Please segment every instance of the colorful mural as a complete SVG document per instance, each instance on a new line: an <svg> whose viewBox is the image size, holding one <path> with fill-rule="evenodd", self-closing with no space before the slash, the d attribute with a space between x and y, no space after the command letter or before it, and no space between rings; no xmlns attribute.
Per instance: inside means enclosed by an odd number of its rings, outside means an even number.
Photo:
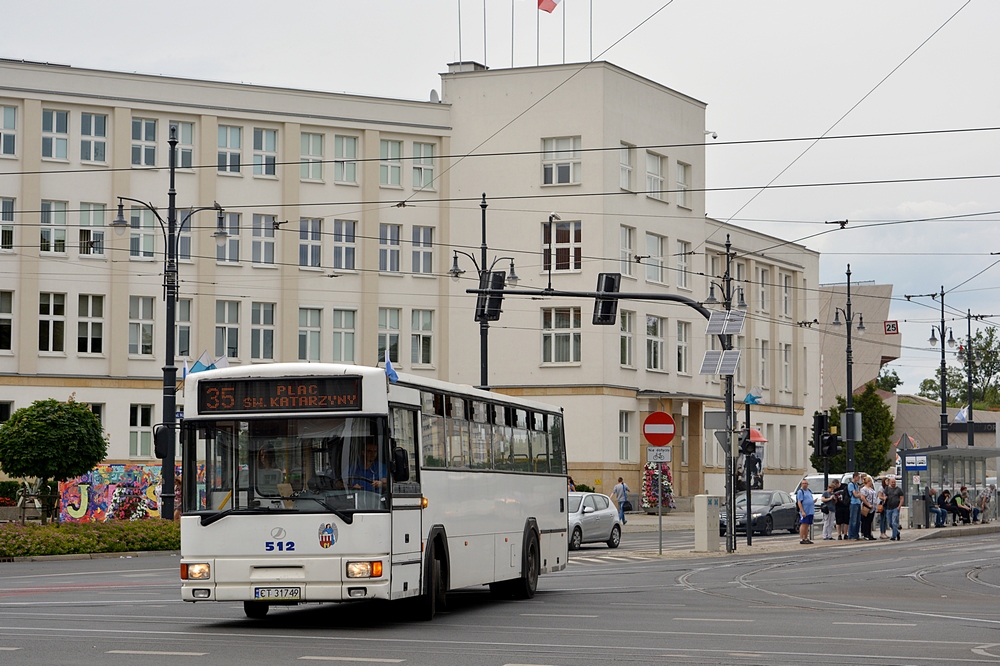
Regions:
<svg viewBox="0 0 1000 666"><path fill-rule="evenodd" d="M102 522L110 520L135 520L160 517L158 491L161 475L161 464L120 464L110 463L99 465L89 473L75 479L59 483L60 505L60 521L65 522ZM180 466L176 470L178 482L176 490L179 499L180 489Z"/></svg>

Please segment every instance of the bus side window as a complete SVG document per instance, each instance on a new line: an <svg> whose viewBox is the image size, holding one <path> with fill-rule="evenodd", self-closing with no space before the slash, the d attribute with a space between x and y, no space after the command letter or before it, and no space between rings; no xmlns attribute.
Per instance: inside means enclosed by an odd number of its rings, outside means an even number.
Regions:
<svg viewBox="0 0 1000 666"><path fill-rule="evenodd" d="M423 455L423 466L430 468L446 468L447 455L444 410L444 395L425 392L421 394L422 404L421 440Z"/></svg>
<svg viewBox="0 0 1000 666"><path fill-rule="evenodd" d="M415 494L420 493L419 470L417 450L416 431L417 411L400 407L392 406L391 411L393 430L394 446L404 449L407 455L409 470L409 480L402 482L393 481L392 489L395 494Z"/></svg>
<svg viewBox="0 0 1000 666"><path fill-rule="evenodd" d="M491 449L492 429L488 422L488 407L486 403L480 402L472 402L472 420L470 424L470 451L471 455L470 466L476 469L489 469L491 465Z"/></svg>
<svg viewBox="0 0 1000 666"><path fill-rule="evenodd" d="M511 429L508 424L508 418L509 410L500 405L492 405L493 415L493 450L494 460L493 469L500 470L510 470L514 468L513 464L511 446Z"/></svg>
<svg viewBox="0 0 1000 666"><path fill-rule="evenodd" d="M531 471L530 443L527 426L528 422L526 410L520 409L515 409L515 426L512 430L512 447L513 469L517 471Z"/></svg>
<svg viewBox="0 0 1000 666"><path fill-rule="evenodd" d="M549 436L550 452L550 472L560 474L566 474L565 438L563 424L563 419L561 415L547 415L547 423Z"/></svg>
<svg viewBox="0 0 1000 666"><path fill-rule="evenodd" d="M449 445L449 458L448 467L455 468L466 468L470 466L469 444L470 440L469 423L466 418L465 403L463 399L455 397L449 397L448 437Z"/></svg>

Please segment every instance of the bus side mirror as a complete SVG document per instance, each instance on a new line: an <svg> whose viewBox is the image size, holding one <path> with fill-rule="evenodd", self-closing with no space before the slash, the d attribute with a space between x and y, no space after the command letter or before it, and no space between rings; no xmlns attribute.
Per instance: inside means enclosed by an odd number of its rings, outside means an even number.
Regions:
<svg viewBox="0 0 1000 666"><path fill-rule="evenodd" d="M410 479L407 451L401 447L396 447L393 449L392 462L392 474L394 482L404 482Z"/></svg>

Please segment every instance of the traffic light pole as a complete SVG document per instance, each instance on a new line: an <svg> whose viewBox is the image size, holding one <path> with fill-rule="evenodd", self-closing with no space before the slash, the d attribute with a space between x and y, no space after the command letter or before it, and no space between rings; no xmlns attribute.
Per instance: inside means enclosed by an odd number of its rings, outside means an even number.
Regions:
<svg viewBox="0 0 1000 666"><path fill-rule="evenodd" d="M752 511L751 494L752 484L750 462L750 453L744 453L744 462L745 470L744 475L747 497L746 507L747 533L747 545L752 546L752 536L753 532L752 525ZM745 421L747 437L750 438L750 404L748 401L745 405Z"/></svg>

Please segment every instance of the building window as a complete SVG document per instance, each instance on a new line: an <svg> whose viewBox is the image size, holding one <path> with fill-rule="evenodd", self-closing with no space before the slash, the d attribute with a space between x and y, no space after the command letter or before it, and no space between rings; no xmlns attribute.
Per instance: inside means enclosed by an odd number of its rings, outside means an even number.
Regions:
<svg viewBox="0 0 1000 666"><path fill-rule="evenodd" d="M646 368L649 370L661 371L665 370L664 353L664 339L666 320L658 316L647 315L646 320Z"/></svg>
<svg viewBox="0 0 1000 666"><path fill-rule="evenodd" d="M68 128L69 112L44 109L42 119L42 157L63 160L68 159Z"/></svg>
<svg viewBox="0 0 1000 666"><path fill-rule="evenodd" d="M553 252L555 256L555 264L552 268L557 271L580 270L582 266L582 233L581 222L545 222L543 226L543 253L544 269L549 270ZM555 227L553 234L551 229Z"/></svg>
<svg viewBox="0 0 1000 666"><path fill-rule="evenodd" d="M239 239L240 227L240 213L235 213L225 212L223 220L223 227L227 234L225 242L222 246L216 246L217 262L238 263L240 259L240 255L239 251L240 245Z"/></svg>
<svg viewBox="0 0 1000 666"><path fill-rule="evenodd" d="M80 203L79 254L83 256L104 257L104 224L106 209L105 204L85 203Z"/></svg>
<svg viewBox="0 0 1000 666"><path fill-rule="evenodd" d="M542 160L543 176L543 185L551 185L573 184L581 182L581 141L580 136L543 139L543 156Z"/></svg>
<svg viewBox="0 0 1000 666"><path fill-rule="evenodd" d="M66 220L67 206L66 202L48 201L41 201L40 253L66 253Z"/></svg>
<svg viewBox="0 0 1000 666"><path fill-rule="evenodd" d="M666 243L664 237L648 233L646 235L646 252L647 256L644 261L646 262L646 280L650 282L665 283L665 268L664 251Z"/></svg>
<svg viewBox="0 0 1000 666"><path fill-rule="evenodd" d="M433 310L420 310L414 309L411 313L411 365L432 365L433 321Z"/></svg>
<svg viewBox="0 0 1000 666"><path fill-rule="evenodd" d="M400 248L400 236L401 226L390 224L380 224L379 239L379 268L380 272L399 272L400 268L399 264Z"/></svg>
<svg viewBox="0 0 1000 666"><path fill-rule="evenodd" d="M321 324L322 310L317 308L299 308L298 353L298 359L302 361L320 361Z"/></svg>
<svg viewBox="0 0 1000 666"><path fill-rule="evenodd" d="M542 343L543 349L542 362L548 364L571 363L579 363L581 359L581 308L543 308L542 313Z"/></svg>
<svg viewBox="0 0 1000 666"><path fill-rule="evenodd" d="M183 357L191 357L191 307L192 303L191 299L178 299L176 303L175 318L175 351L178 356Z"/></svg>
<svg viewBox="0 0 1000 666"><path fill-rule="evenodd" d="M400 310L396 308L378 308L378 358L380 362L384 360L387 348L390 361L394 363L399 363L399 341L400 319Z"/></svg>
<svg viewBox="0 0 1000 666"><path fill-rule="evenodd" d="M629 443L630 445L631 413L626 411L619 411L619 461L626 462L630 459Z"/></svg>
<svg viewBox="0 0 1000 666"><path fill-rule="evenodd" d="M216 300L215 357L239 358L239 301L230 301Z"/></svg>
<svg viewBox="0 0 1000 666"><path fill-rule="evenodd" d="M356 170L357 144L357 137L341 136L335 136L335 145L334 178L335 182L344 183L357 183Z"/></svg>
<svg viewBox="0 0 1000 666"><path fill-rule="evenodd" d="M251 341L251 358L258 361L274 359L274 316L276 304L272 303L252 302Z"/></svg>
<svg viewBox="0 0 1000 666"><path fill-rule="evenodd" d="M275 175L276 171L276 165L277 149L276 145L277 139L277 130L271 129L254 128L254 175Z"/></svg>
<svg viewBox="0 0 1000 666"><path fill-rule="evenodd" d="M0 402L0 423L3 423L10 419L12 411L13 403L8 401Z"/></svg>
<svg viewBox="0 0 1000 666"><path fill-rule="evenodd" d="M354 347L355 329L355 311L337 309L333 311L333 360L338 362L353 363L355 359ZM381 355L380 360L385 357Z"/></svg>
<svg viewBox="0 0 1000 666"><path fill-rule="evenodd" d="M769 270L765 269L759 269L759 309L764 312L769 311L769 304L768 293L770 285L769 284Z"/></svg>
<svg viewBox="0 0 1000 666"><path fill-rule="evenodd" d="M81 113L81 161L102 163L106 162L107 116L102 114Z"/></svg>
<svg viewBox="0 0 1000 666"><path fill-rule="evenodd" d="M691 208L691 204L689 200L690 178L690 165L679 162L677 163L676 186L676 202L679 207Z"/></svg>
<svg viewBox="0 0 1000 666"><path fill-rule="evenodd" d="M356 228L356 221L334 220L333 249L334 254L333 267L346 270L355 270L356 242L355 232Z"/></svg>
<svg viewBox="0 0 1000 666"><path fill-rule="evenodd" d="M433 188L434 176L434 169L433 165L434 155L434 145L427 143L420 143L414 142L413 147L414 152L413 159L413 188L426 189Z"/></svg>
<svg viewBox="0 0 1000 666"><path fill-rule="evenodd" d="M275 229L275 216L254 214L252 222L252 263L256 265L274 265Z"/></svg>
<svg viewBox="0 0 1000 666"><path fill-rule="evenodd" d="M782 311L785 316L792 316L792 276L788 274L782 274L781 277L782 299Z"/></svg>
<svg viewBox="0 0 1000 666"><path fill-rule="evenodd" d="M241 141L242 127L218 125L218 153L217 164L219 172L239 173L241 166Z"/></svg>
<svg viewBox="0 0 1000 666"><path fill-rule="evenodd" d="M63 352L67 349L64 344L66 333L66 294L60 294L40 293L38 303L38 352Z"/></svg>
<svg viewBox="0 0 1000 666"><path fill-rule="evenodd" d="M744 359L747 353L746 339L745 336L737 336L735 349L740 351L741 353L738 359L735 375L735 380L738 385L744 385Z"/></svg>
<svg viewBox="0 0 1000 666"><path fill-rule="evenodd" d="M676 359L676 369L679 374L687 374L690 372L689 357L690 323L686 322L677 322Z"/></svg>
<svg viewBox="0 0 1000 666"><path fill-rule="evenodd" d="M324 134L302 132L300 136L300 178L304 180L323 180L323 150Z"/></svg>
<svg viewBox="0 0 1000 666"><path fill-rule="evenodd" d="M78 353L89 354L101 354L103 350L103 295L87 295L81 294L78 298Z"/></svg>
<svg viewBox="0 0 1000 666"><path fill-rule="evenodd" d="M646 152L646 184L647 196L661 201L665 200L663 191L664 183L663 167L664 161L663 157L654 153Z"/></svg>
<svg viewBox="0 0 1000 666"><path fill-rule="evenodd" d="M129 453L130 457L149 457L153 456L152 445L152 423L153 405L131 404L130 410Z"/></svg>
<svg viewBox="0 0 1000 666"><path fill-rule="evenodd" d="M321 267L322 231L322 220L313 218L302 218L300 221L299 266L306 267Z"/></svg>
<svg viewBox="0 0 1000 666"><path fill-rule="evenodd" d="M177 142L176 165L178 168L189 169L193 168L193 138L194 126L192 122L173 121L169 121L169 126L177 128Z"/></svg>
<svg viewBox="0 0 1000 666"><path fill-rule="evenodd" d="M132 118L132 125L131 164L137 166L156 166L156 127L157 123L156 119Z"/></svg>
<svg viewBox="0 0 1000 666"><path fill-rule="evenodd" d="M16 141L16 107L6 106L0 106L0 154L13 156L15 155Z"/></svg>
<svg viewBox="0 0 1000 666"><path fill-rule="evenodd" d="M140 258L145 259L154 257L155 241L154 229L155 219L153 212L147 209L133 206L130 210L130 258Z"/></svg>
<svg viewBox="0 0 1000 666"><path fill-rule="evenodd" d="M176 236L177 254L178 261L192 262L191 254L192 242L190 228L191 230L191 221L181 226L181 221L188 220L192 213L191 209L185 210L179 208L176 214L177 224Z"/></svg>
<svg viewBox="0 0 1000 666"><path fill-rule="evenodd" d="M792 348L790 344L781 344L782 358L782 388L786 391L790 391L792 387Z"/></svg>
<svg viewBox="0 0 1000 666"><path fill-rule="evenodd" d="M634 146L622 142L620 148L620 188L629 191L633 191L633 172Z"/></svg>
<svg viewBox="0 0 1000 666"><path fill-rule="evenodd" d="M634 327L635 313L630 311L622 310L620 313L620 365L627 367L634 367L634 341L633 337Z"/></svg>
<svg viewBox="0 0 1000 666"><path fill-rule="evenodd" d="M677 257L676 261L677 273L677 286L681 288L689 288L689 263L688 258L691 253L691 243L684 241L677 241L676 245L677 249Z"/></svg>
<svg viewBox="0 0 1000 666"><path fill-rule="evenodd" d="M380 184L384 186L401 186L401 171L402 165L401 161L402 145L402 141L388 140L380 140Z"/></svg>
<svg viewBox="0 0 1000 666"><path fill-rule="evenodd" d="M768 386L768 375L767 371L768 361L768 340L760 340L760 367L759 382L762 387Z"/></svg>
<svg viewBox="0 0 1000 666"><path fill-rule="evenodd" d="M13 306L13 291L0 291L0 351L12 351L12 338L13 324L12 320Z"/></svg>
<svg viewBox="0 0 1000 666"><path fill-rule="evenodd" d="M0 250L7 251L13 251L14 247L14 199L6 198L0 198Z"/></svg>
<svg viewBox="0 0 1000 666"><path fill-rule="evenodd" d="M433 272L433 227L415 226L412 229L412 271L415 273L430 274Z"/></svg>
<svg viewBox="0 0 1000 666"><path fill-rule="evenodd" d="M681 465L687 465L689 460L688 433L688 416L681 415L678 421L679 427L679 433L681 441Z"/></svg>
<svg viewBox="0 0 1000 666"><path fill-rule="evenodd" d="M620 226L620 271L622 275L631 276L634 252L635 229L627 226Z"/></svg>
<svg viewBox="0 0 1000 666"><path fill-rule="evenodd" d="M801 358L802 380L802 393L807 396L809 392L809 379L808 370L809 366L808 361L808 348L803 346Z"/></svg>
<svg viewBox="0 0 1000 666"><path fill-rule="evenodd" d="M153 297L129 296L129 355L152 356L153 352Z"/></svg>

